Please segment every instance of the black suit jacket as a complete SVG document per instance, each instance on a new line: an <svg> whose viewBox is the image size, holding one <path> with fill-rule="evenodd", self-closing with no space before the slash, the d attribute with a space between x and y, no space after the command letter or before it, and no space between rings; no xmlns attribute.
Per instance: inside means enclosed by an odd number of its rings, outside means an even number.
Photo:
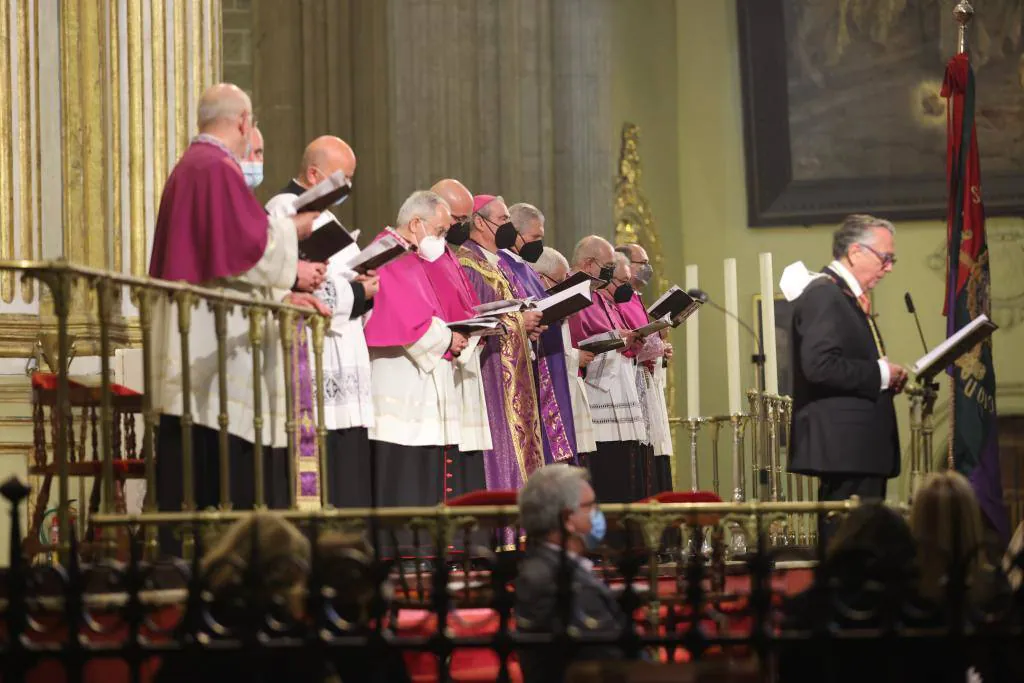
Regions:
<svg viewBox="0 0 1024 683"><path fill-rule="evenodd" d="M869 322L850 289L839 275L825 268L826 278L815 279L795 301L791 329L794 377L792 426L789 471L811 475L832 474L895 477L900 471L900 452L892 391L880 391L881 372L877 362L880 356Z"/></svg>
<svg viewBox="0 0 1024 683"><path fill-rule="evenodd" d="M558 600L559 590L562 584L561 553L543 544L528 548L520 565L515 587L517 630L524 633L558 634L567 626L578 630L581 640L589 636L613 636L619 634L627 621L614 595L609 588L588 570L570 557L566 558L571 579L572 601L570 619L566 625ZM567 667L572 661L618 659L623 655L617 647L602 645L583 645L573 654L557 648L539 648L523 649L520 653L520 663L525 683L556 683L564 680Z"/></svg>

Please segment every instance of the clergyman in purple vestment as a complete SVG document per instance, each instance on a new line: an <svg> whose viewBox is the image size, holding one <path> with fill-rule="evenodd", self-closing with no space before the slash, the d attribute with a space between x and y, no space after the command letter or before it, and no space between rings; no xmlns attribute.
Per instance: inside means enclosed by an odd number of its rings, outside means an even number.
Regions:
<svg viewBox="0 0 1024 683"><path fill-rule="evenodd" d="M562 321L550 326L534 345L534 359L533 363L540 413L545 462L576 462L577 449L568 376L566 371L562 329L566 322ZM546 296L546 290L540 278L527 261L535 262L542 252L545 219L542 213L532 205L520 203L509 208L510 217L517 233L516 243L512 248L499 251L501 262L513 273L511 284L517 298L534 297L539 300Z"/></svg>
<svg viewBox="0 0 1024 683"><path fill-rule="evenodd" d="M509 331L504 335L487 337L481 357L481 367L493 447L484 453L487 489L519 489L532 472L544 464L539 412L530 354L529 325L536 325L540 315L530 312L505 314L504 319ZM497 255L496 235L508 240L509 232L514 241L515 230L508 221L507 209L502 199L487 195L478 195L474 200L472 237L458 251L459 260L481 303L517 298L510 282L513 276Z"/></svg>

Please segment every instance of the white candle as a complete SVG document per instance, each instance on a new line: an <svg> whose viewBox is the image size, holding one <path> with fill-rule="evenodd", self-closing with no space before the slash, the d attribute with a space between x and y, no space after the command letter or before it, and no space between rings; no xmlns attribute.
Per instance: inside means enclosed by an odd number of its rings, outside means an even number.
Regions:
<svg viewBox="0 0 1024 683"><path fill-rule="evenodd" d="M726 337L727 370L729 415L735 415L742 412L741 382L741 365L739 345L738 302L737 263L735 258L724 259L725 308L729 315L724 316Z"/></svg>
<svg viewBox="0 0 1024 683"><path fill-rule="evenodd" d="M685 323L686 328L687 374L687 409L688 417L692 419L700 417L699 351L699 340L698 313L694 313ZM698 280L698 267L694 265L687 265L685 269L685 286L687 290L699 287Z"/></svg>
<svg viewBox="0 0 1024 683"><path fill-rule="evenodd" d="M775 326L774 297L774 284L772 260L772 253L763 253L759 255L760 267L760 281L762 316L762 339L765 355L765 392L770 395L778 395L778 368Z"/></svg>

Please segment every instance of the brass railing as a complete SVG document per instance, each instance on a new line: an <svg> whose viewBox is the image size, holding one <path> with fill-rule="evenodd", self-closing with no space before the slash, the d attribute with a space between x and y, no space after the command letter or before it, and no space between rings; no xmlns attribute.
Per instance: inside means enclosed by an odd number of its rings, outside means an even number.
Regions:
<svg viewBox="0 0 1024 683"><path fill-rule="evenodd" d="M69 487L71 458L69 432L72 426L70 367L71 325L96 332L100 366L99 387L99 425L96 435L94 456L101 460L102 497L99 510L105 515L112 515L115 485L113 439L114 422L111 363L114 349L111 338L113 323L122 317L120 306L126 292L137 309L142 341L143 456L146 482L145 515L157 514L158 505L154 461L159 410L152 391L155 364L167 359L152 357L154 314L160 303L175 307L181 366L181 413L184 510L195 509L191 434L193 419L190 343L193 311L204 302L213 316L219 396L220 498L222 508L231 509L229 458L227 324L237 308L248 321L248 343L253 363L252 401L255 453L260 453L263 440L262 354L268 316L277 322L284 360L282 364L288 456L294 463L298 440L298 427L292 395L292 365L288 362L297 343L296 330L300 320L310 326L316 386L323 386L322 353L326 319L306 309L260 297L258 289L226 281L223 287L211 288L84 267L59 261L0 261L0 272L16 272L23 278L44 283L42 327L56 339L48 354L56 360L52 369L56 377L52 455L58 483L59 554L66 559L69 547ZM314 392L321 482L327 469L323 392ZM257 508L263 504L263 458L255 457ZM148 552L155 552L156 538L147 531ZM321 486L321 503L326 503L326 487ZM297 491L293 481L291 496ZM292 466L291 477L298 476Z"/></svg>

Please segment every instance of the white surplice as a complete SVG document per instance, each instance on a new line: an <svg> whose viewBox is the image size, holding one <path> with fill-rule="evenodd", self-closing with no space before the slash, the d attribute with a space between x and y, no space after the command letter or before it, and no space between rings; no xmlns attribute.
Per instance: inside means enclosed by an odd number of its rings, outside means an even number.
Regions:
<svg viewBox="0 0 1024 683"><path fill-rule="evenodd" d="M652 376L653 382L653 388L648 394L654 397L651 410L652 410L651 419L659 422L662 427L658 430L653 430L652 439L656 456L668 457L673 455L672 433L667 406L667 367L660 361L655 364L655 369Z"/></svg>
<svg viewBox="0 0 1024 683"><path fill-rule="evenodd" d="M648 437L646 424L638 395L632 359L617 351L610 351L596 356L587 368L585 385L591 412L595 442L635 441L646 442Z"/></svg>
<svg viewBox="0 0 1024 683"><path fill-rule="evenodd" d="M296 277L298 253L295 227L291 218L270 218L268 222L268 241L261 260L240 277L203 284L211 288L223 288L261 300L282 301L287 295ZM219 431L220 397L217 343L214 313L204 301L192 309L189 337L190 402L189 411L195 423ZM253 360L250 342L250 321L238 305L227 314L226 337L226 371L228 432L250 442L255 442ZM156 298L152 318L152 359L153 374L151 392L157 413L178 416L183 414L182 358L177 306L164 296ZM261 350L262 366L258 380L261 396L260 413L263 419L261 441L264 446L284 447L287 443L285 431L286 409L283 358L278 321L268 312L263 321Z"/></svg>
<svg viewBox="0 0 1024 683"><path fill-rule="evenodd" d="M460 431L459 450L464 453L489 450L493 448L480 363L482 350L481 337L477 336L469 339L467 347L460 354L455 363L454 372L455 389L461 403L459 433Z"/></svg>
<svg viewBox="0 0 1024 683"><path fill-rule="evenodd" d="M359 427L370 427L373 423L373 413L370 360L363 331L361 315L351 319L355 299L352 282L358 274L344 266L360 251L358 245L352 244L328 260L324 284L313 294L331 309L330 325L325 333L323 355L325 427L329 431ZM287 214L297 194L280 193L267 202L266 209L272 215ZM314 230L336 219L330 211L324 211L314 224ZM309 334L310 376L315 379L315 360L310 330ZM320 388L314 385L314 407L316 393Z"/></svg>
<svg viewBox="0 0 1024 683"><path fill-rule="evenodd" d="M569 377L569 391L572 408L576 442L578 453L594 453L597 448L595 438L593 421L585 382L579 371L579 349L573 347L568 323L562 325L562 337L566 366Z"/></svg>
<svg viewBox="0 0 1024 683"><path fill-rule="evenodd" d="M443 320L434 316L430 326L420 339L410 345L402 347L373 347L369 349L374 420L374 424L369 430L369 439L407 446L442 446L459 444L461 411L458 392L455 385L453 363L445 358L451 343L452 333ZM374 315L372 309L367 317Z"/></svg>

